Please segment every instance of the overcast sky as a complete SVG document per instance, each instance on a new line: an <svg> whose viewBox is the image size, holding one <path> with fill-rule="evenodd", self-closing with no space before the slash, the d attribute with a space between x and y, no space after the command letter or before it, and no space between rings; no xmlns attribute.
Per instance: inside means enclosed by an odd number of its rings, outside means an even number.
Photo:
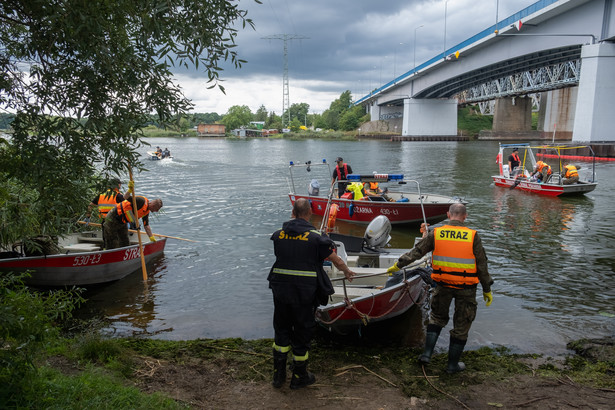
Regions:
<svg viewBox="0 0 615 410"><path fill-rule="evenodd" d="M445 45L445 3L446 7L446 49L495 24L496 16L501 20L536 2L536 0L421 0L263 0L261 6L251 0L240 0L239 8L248 10L248 17L255 22L255 31L250 28L242 29L237 37L239 58L249 61L239 70L229 67L221 73L226 95L216 89L207 90L206 75L177 73L175 78L195 105L194 112L214 112L225 114L232 105L246 105L254 112L262 105L280 116L283 103L283 40L262 38L283 34L306 38L288 40L289 103L309 103L311 113L322 113L344 90L350 90L355 100L414 67L415 56L417 65L441 53Z"/></svg>

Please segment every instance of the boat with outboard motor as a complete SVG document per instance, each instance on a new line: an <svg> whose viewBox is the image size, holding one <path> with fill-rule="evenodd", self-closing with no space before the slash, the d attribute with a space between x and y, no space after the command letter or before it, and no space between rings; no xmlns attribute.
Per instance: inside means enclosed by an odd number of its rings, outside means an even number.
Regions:
<svg viewBox="0 0 615 410"><path fill-rule="evenodd" d="M431 280L430 255L425 257L391 276L387 272L388 267L392 266L406 250L389 248L391 224L386 216L380 215L369 224L362 238L330 232L329 236L337 245L337 253L356 274L351 283L347 281L342 272L329 262L325 261L325 270L332 282L335 293L329 297L330 303L318 307L316 311L316 321L329 331L339 334L348 334L364 326L394 318L404 313L414 306L423 306L428 299Z"/></svg>
<svg viewBox="0 0 615 410"><path fill-rule="evenodd" d="M499 187L505 187L548 196L564 196L581 195L592 191L596 188L595 155L591 147L587 145L546 145L532 146L526 143L514 144L499 144L499 150L496 160L499 166L499 174L491 176L495 185ZM583 150L590 154L592 159L590 166L584 167L576 165L579 178L577 182L568 184L564 177L565 173L563 165L571 162L579 150ZM551 173L544 182L532 177L530 170L534 170L538 161L537 156L556 159L557 164L551 167ZM519 153L520 165L513 170L509 170L509 166L505 161L515 148ZM572 155L565 155L568 151Z"/></svg>
<svg viewBox="0 0 615 410"><path fill-rule="evenodd" d="M101 284L121 279L141 268L141 261L138 238L136 232L129 233L130 246L107 250L102 250L102 231L87 231L72 234L59 239L55 245L53 254L49 253L35 256L26 256L23 247L16 246L9 252L2 252L4 258L0 259L0 272L13 272L17 273L31 271L31 276L23 280L30 286L49 287L82 286ZM160 238L155 242L150 242L146 233L140 232L145 262L148 263L162 254L166 243L166 238Z"/></svg>
<svg viewBox="0 0 615 410"><path fill-rule="evenodd" d="M367 175L353 174L348 175L346 180L336 182L385 184L385 195L375 196L366 196L361 199L348 198L344 197L338 198L335 194L335 184L331 185L327 195L320 192L320 185L317 179L313 179L301 182L293 173L296 168L304 169L308 172L315 168L326 171L325 180L330 181L332 173L329 165L324 158L321 163L314 163L310 161L303 163L290 162L289 197L292 204L299 198L306 198L311 204L313 214L320 216L327 214L334 219L363 224L369 224L376 216L383 215L387 217L392 224L419 224L425 220L430 223L434 223L444 220L451 203L466 203L461 198L425 193L421 193L418 181L404 181L404 174L382 174L376 173ZM417 190L411 192L405 188L408 182L415 183ZM307 187L306 194L299 193L295 187L299 184ZM333 207L333 212L329 213L329 207Z"/></svg>

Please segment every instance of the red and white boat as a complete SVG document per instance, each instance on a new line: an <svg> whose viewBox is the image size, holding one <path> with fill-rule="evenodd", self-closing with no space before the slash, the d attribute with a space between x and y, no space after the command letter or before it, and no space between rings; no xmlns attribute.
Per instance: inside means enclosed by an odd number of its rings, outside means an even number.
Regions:
<svg viewBox="0 0 615 410"><path fill-rule="evenodd" d="M466 203L458 197L452 197L421 192L417 181L404 181L404 174L373 174L369 175L349 174L345 182L377 182L387 189L386 195L393 201L388 201L381 197L365 197L359 200L341 198L337 198L332 189L324 193L314 187L314 180L304 182L307 189L305 194L298 193L294 185L299 184L293 175L293 169L298 167L305 168L309 172L313 167L324 166L329 172L324 176L328 188L332 172L327 162L323 159L322 163L312 164L311 161L303 164L290 163L289 198L292 204L299 198L306 198L311 202L313 215L323 216L328 213L329 198L331 199L330 206L337 205L336 219L354 223L369 224L375 217L382 215L386 216L392 224L413 224L417 225L422 222L435 223L444 220L451 204L457 202ZM416 183L417 192L410 192L404 189L408 182Z"/></svg>
<svg viewBox="0 0 615 410"><path fill-rule="evenodd" d="M132 233L130 239L131 246L108 250L101 250L102 240L100 231L74 233L66 238L59 239L58 244L59 253L51 255L7 258L0 259L0 272L20 272L31 271L31 276L25 280L28 285L45 287L82 286L100 284L118 280L142 268L137 235ZM147 234L141 233L144 253L146 264L162 254L166 243L166 238L161 238L154 242L149 241Z"/></svg>
<svg viewBox="0 0 615 410"><path fill-rule="evenodd" d="M364 326L388 320L404 313L414 306L423 307L429 296L430 269L428 265L430 254L392 276L388 275L387 268L393 265L406 250L383 247L388 243L391 224L384 216L379 216L368 226L364 239L338 234L329 234L338 246L337 253L356 274L351 282L345 281L343 273L330 264L324 266L334 286L335 291L327 305L319 306L316 311L316 319L319 324L335 334L350 334Z"/></svg>
<svg viewBox="0 0 615 410"><path fill-rule="evenodd" d="M592 191L597 187L595 168L595 155L590 146L554 145L530 146L530 144L500 144L496 161L499 166L499 174L491 176L496 186L520 190L547 196L564 196L581 195ZM592 165L582 166L579 171L579 181L565 186L562 169L565 162L579 159L579 155L567 155L563 152L575 153L579 150L585 150L592 155L583 157ZM539 182L530 175L537 161L533 149L538 151L536 155L544 157L546 163L551 166L552 174L544 181ZM521 164L514 170L510 170L507 161L508 157L516 147L519 151L519 157Z"/></svg>

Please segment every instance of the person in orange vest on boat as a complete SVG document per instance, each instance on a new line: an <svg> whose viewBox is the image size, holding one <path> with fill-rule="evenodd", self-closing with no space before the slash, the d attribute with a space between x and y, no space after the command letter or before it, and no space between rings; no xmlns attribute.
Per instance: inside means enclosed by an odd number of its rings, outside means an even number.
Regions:
<svg viewBox="0 0 615 410"><path fill-rule="evenodd" d="M363 185L363 189L367 198L374 200L371 198L382 198L386 201L394 201L393 199L388 197L385 191L380 188L378 182L364 182Z"/></svg>
<svg viewBox="0 0 615 410"><path fill-rule="evenodd" d="M129 244L128 229L127 224L136 222L137 219L142 219L145 231L152 242L156 241L149 225L149 213L158 211L163 205L162 200L158 198L150 201L146 197L140 196L136 197L137 212L135 213L133 209L132 197L128 196L124 201L118 204L108 212L103 226L103 230L106 242L106 249L111 249L128 246Z"/></svg>
<svg viewBox="0 0 615 410"><path fill-rule="evenodd" d="M274 368L272 385L279 389L286 381L286 365L288 352L292 351L293 359L293 367L290 388L297 389L313 384L316 377L307 370L308 355L315 326L315 310L317 306L326 304L334 290L328 277L323 268L324 259L330 260L335 267L344 273L345 278L351 281L355 274L335 251L335 243L327 236L320 233L308 222L312 213L310 202L305 198L299 198L294 202L292 210L292 219L284 223L282 228L273 233L270 238L273 242L276 259L268 275L269 287L272 291L274 304L273 323L274 333L273 354Z"/></svg>
<svg viewBox="0 0 615 410"><path fill-rule="evenodd" d="M455 298L455 310L453 318L453 328L450 332L447 373L455 373L465 369L465 364L459 361L467 341L469 331L477 312L476 292L478 283L482 285L483 297L488 307L493 301L491 289L493 281L488 271L487 258L480 237L475 230L465 227L464 222L467 216L465 204L455 203L450 206L447 215L449 219L449 224L430 230L412 250L402 255L388 271L391 275L432 251L432 264L433 272L430 276L437 285L431 300L431 309L424 350L419 359L420 364L428 364L441 331L449 322L449 309L451 302Z"/></svg>
<svg viewBox="0 0 615 410"><path fill-rule="evenodd" d="M538 161L535 165L533 174L530 176L536 178L537 182L540 183L546 182L548 176L551 175L552 171L550 166L544 162L542 161Z"/></svg>
<svg viewBox="0 0 615 410"><path fill-rule="evenodd" d="M346 180L347 176L348 175L353 173L352 169L350 165L346 163L344 163L342 157L337 157L336 162L336 166L332 174L332 186L336 180L339 181ZM349 184L346 182L338 182L338 198L345 193L346 187Z"/></svg>
<svg viewBox="0 0 615 410"><path fill-rule="evenodd" d="M512 154L508 156L509 174L512 179L519 171L517 171L515 174L514 170L519 167L520 163L521 163L520 159L518 155L518 148L514 148Z"/></svg>
<svg viewBox="0 0 615 410"><path fill-rule="evenodd" d="M579 180L578 171L581 167L578 165L567 164L564 166L564 170L562 173L563 178L563 183L564 185L568 185L576 183L578 183Z"/></svg>
<svg viewBox="0 0 615 410"><path fill-rule="evenodd" d="M131 181L129 181L129 189L123 194L120 192L121 188L121 181L116 178L110 181L110 187L105 192L98 195L92 200L88 207L88 211L86 214L86 222L89 222L93 208L98 208L98 216L104 221L108 212L118 204L123 201L125 196L129 194L131 185Z"/></svg>

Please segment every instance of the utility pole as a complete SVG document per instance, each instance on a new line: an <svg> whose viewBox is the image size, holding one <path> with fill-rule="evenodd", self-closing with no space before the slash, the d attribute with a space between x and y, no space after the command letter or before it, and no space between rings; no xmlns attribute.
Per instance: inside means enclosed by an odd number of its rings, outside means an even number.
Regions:
<svg viewBox="0 0 615 410"><path fill-rule="evenodd" d="M290 125L290 110L289 93L288 70L288 50L287 41L295 39L308 39L308 37L298 35L288 34L277 34L261 38L270 40L274 39L283 40L284 42L284 49L283 90L283 104L282 118L285 110L288 114L288 120L287 125Z"/></svg>

